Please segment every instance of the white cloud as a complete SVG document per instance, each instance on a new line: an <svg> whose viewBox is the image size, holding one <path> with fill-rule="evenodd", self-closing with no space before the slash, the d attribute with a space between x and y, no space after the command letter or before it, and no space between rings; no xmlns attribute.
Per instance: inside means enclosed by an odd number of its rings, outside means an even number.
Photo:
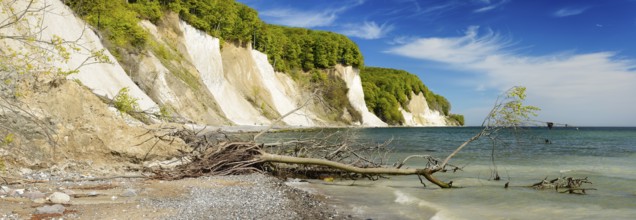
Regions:
<svg viewBox="0 0 636 220"><path fill-rule="evenodd" d="M636 60L618 59L615 52L579 53L559 53L537 56L521 55L510 49L509 41L490 31L480 36L477 27L470 27L462 37L440 38L421 38L411 43L395 47L386 52L403 56L424 60L435 61L447 64L451 67L476 74L476 79L472 83L476 91L479 87L501 91L516 85L528 87L529 102L542 108L543 119L579 125L636 125L636 103L631 96L636 95Z"/></svg>
<svg viewBox="0 0 636 220"><path fill-rule="evenodd" d="M553 13L553 16L558 17L564 17L577 15L583 13L589 8L585 7L582 7L584 8L564 8L560 9Z"/></svg>
<svg viewBox="0 0 636 220"><path fill-rule="evenodd" d="M297 27L303 27L308 28L324 26L329 26L333 24L337 17L337 13L334 11L303 11L292 9L274 9L261 12L260 14L266 18L269 22L282 25Z"/></svg>
<svg viewBox="0 0 636 220"><path fill-rule="evenodd" d="M356 37L364 39L378 39L383 37L394 29L393 25L387 24L378 25L377 23L373 22L365 22L361 24L350 24L345 26L346 29L342 31L342 33L349 36Z"/></svg>
<svg viewBox="0 0 636 220"><path fill-rule="evenodd" d="M482 1L482 3L488 4L488 5L477 9L472 12L476 13L480 13L490 11L495 9L509 2L509 0L502 0L496 3L492 4L491 5L491 1Z"/></svg>
<svg viewBox="0 0 636 220"><path fill-rule="evenodd" d="M485 36L479 37L477 33L479 26L471 26L465 31L465 35L461 37L441 38L424 38L416 39L411 43L390 49L388 52L414 58L441 62L458 64L475 62L477 60L489 54L500 51L506 45L498 34L491 31Z"/></svg>
<svg viewBox="0 0 636 220"><path fill-rule="evenodd" d="M418 39L418 37L412 36L398 36L388 41L387 40L387 44L392 45L401 45L405 44L410 43Z"/></svg>
<svg viewBox="0 0 636 220"><path fill-rule="evenodd" d="M334 8L330 7L322 10L300 10L292 8L280 8L265 10L259 13L268 23L271 23L289 26L309 28L331 26L336 20L339 14L344 12L356 6L364 4L365 0L356 0L347 3L340 7Z"/></svg>

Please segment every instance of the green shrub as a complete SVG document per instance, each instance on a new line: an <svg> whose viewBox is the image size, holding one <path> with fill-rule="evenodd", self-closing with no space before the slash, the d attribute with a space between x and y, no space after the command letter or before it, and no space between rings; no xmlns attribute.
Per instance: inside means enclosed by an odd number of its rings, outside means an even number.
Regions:
<svg viewBox="0 0 636 220"><path fill-rule="evenodd" d="M122 113L130 114L135 112L139 112L140 110L138 103L137 104L138 99L133 97L129 95L129 88L127 87L123 87L118 93L115 97L114 96L113 103L114 107L120 111Z"/></svg>
<svg viewBox="0 0 636 220"><path fill-rule="evenodd" d="M12 133L10 133L6 135L3 139L1 144L5 146L10 144L14 142L15 135Z"/></svg>
<svg viewBox="0 0 636 220"><path fill-rule="evenodd" d="M140 17L144 19L149 20L154 23L157 23L163 16L163 12L164 10L161 5L159 1L151 0L136 0L135 4L130 4L132 9L134 10L138 13Z"/></svg>
<svg viewBox="0 0 636 220"><path fill-rule="evenodd" d="M450 121L454 121L458 123L458 125L462 125L461 126L465 125L464 116L462 115L456 114L452 114L448 117L452 120Z"/></svg>
<svg viewBox="0 0 636 220"><path fill-rule="evenodd" d="M153 11L157 8L145 10L145 5L137 7L138 4L129 4L125 1L97 0L93 1L73 0L68 0L64 2L71 7L75 12L89 22L93 26L97 28L110 44L114 46L126 49L135 49L139 50L143 48L148 38L148 34L143 28L138 25L139 21L139 17L144 17L134 10L137 8L150 16L153 14L149 11ZM147 3L149 6L156 5L156 3ZM142 1L145 2L152 2L150 1ZM116 55L117 53L111 50Z"/></svg>
<svg viewBox="0 0 636 220"><path fill-rule="evenodd" d="M171 119L172 119L173 112L173 108L167 105L161 105L159 109L159 119L164 121L168 121Z"/></svg>

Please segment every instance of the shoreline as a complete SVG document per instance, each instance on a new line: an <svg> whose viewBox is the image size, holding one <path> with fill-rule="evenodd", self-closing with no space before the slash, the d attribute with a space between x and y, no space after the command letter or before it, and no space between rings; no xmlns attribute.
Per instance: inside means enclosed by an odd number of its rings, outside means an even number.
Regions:
<svg viewBox="0 0 636 220"><path fill-rule="evenodd" d="M313 126L309 127L301 126L291 126L282 125L278 126L273 126L267 133L290 132L309 132L318 130L323 129L358 129L381 128L451 128L472 127L474 126L354 126L356 125L348 126ZM184 127L191 130L198 131L202 133L220 132L233 133L254 133L261 132L267 129L269 126L251 125L242 125L220 126L210 126L195 124L185 124Z"/></svg>

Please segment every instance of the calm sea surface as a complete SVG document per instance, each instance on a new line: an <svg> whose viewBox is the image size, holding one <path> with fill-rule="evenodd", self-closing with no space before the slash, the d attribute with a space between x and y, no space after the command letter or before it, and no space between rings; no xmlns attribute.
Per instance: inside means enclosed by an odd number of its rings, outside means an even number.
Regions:
<svg viewBox="0 0 636 220"><path fill-rule="evenodd" d="M502 136L505 141L496 145L495 161L501 180L491 181L494 168L491 161L492 142L486 138L471 144L451 160L452 164L464 167L464 171L453 173L436 173L437 177L445 181L452 181L459 189L441 189L429 183L424 188L416 176L393 177L378 181L356 180L341 180L331 183L316 180L311 182L311 187L329 196L340 205L342 211L358 217L377 219L636 219L636 128L569 127L552 129L542 128L525 129L515 133ZM394 160L412 154L426 154L441 158L445 157L463 142L479 132L481 128L471 127L454 128L375 128L357 129L353 136L359 141L380 142L393 138ZM557 193L553 191L539 191L526 187L546 178L550 179L565 176L581 178L586 177L594 184L586 186L597 190L588 191L588 195L574 195ZM411 167L424 167L425 161L414 161L405 165ZM287 133L278 137L311 136L307 133L291 134ZM510 188L504 189L505 182L510 182Z"/></svg>

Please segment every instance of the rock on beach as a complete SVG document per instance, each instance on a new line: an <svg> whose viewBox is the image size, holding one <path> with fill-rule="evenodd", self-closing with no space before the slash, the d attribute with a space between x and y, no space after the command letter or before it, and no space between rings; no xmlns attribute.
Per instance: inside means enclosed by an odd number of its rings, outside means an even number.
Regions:
<svg viewBox="0 0 636 220"><path fill-rule="evenodd" d="M70 202L70 196L64 193L58 192L54 192L49 196L48 200L53 203L60 204L65 204Z"/></svg>

